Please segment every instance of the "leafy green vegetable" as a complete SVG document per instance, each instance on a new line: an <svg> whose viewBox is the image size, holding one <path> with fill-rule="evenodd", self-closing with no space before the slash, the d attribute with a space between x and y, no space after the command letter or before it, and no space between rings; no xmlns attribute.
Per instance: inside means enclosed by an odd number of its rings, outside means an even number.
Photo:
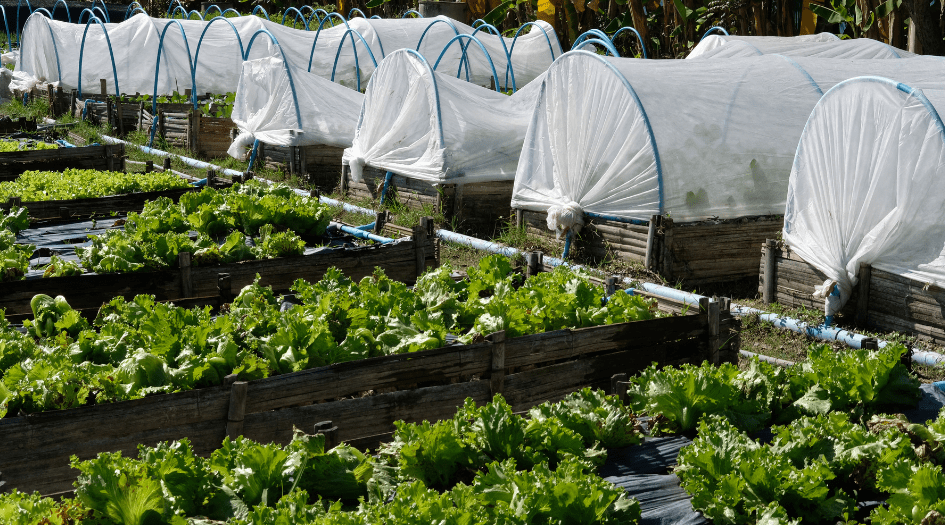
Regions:
<svg viewBox="0 0 945 525"><path fill-rule="evenodd" d="M0 282L16 280L22 278L29 269L29 259L35 249L34 245L16 244L16 234L29 227L29 220L27 208L13 208L4 216L0 216Z"/></svg>
<svg viewBox="0 0 945 525"><path fill-rule="evenodd" d="M142 174L103 171L88 169L70 169L61 172L53 171L26 171L13 181L0 182L0 201L4 201L12 197L18 197L27 202L92 198L133 193L157 191L188 187L188 183L178 176L169 173L157 172Z"/></svg>

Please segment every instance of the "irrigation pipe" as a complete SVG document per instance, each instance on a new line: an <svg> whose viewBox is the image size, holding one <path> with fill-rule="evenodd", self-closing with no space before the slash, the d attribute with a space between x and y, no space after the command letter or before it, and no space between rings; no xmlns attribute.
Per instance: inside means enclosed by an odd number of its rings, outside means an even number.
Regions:
<svg viewBox="0 0 945 525"><path fill-rule="evenodd" d="M207 180L205 179L201 179L185 173L170 169L164 169L163 167L155 165L153 167L154 171L159 172L165 172L174 174L189 181L193 182L197 182L201 180ZM125 163L128 163L138 165L146 165L146 162L136 161L125 159Z"/></svg>
<svg viewBox="0 0 945 525"><path fill-rule="evenodd" d="M328 229L331 230L341 231L359 238L375 241L381 244L386 244L392 242L393 239L376 235L372 233L353 227L338 223L332 222L329 225Z"/></svg>
<svg viewBox="0 0 945 525"><path fill-rule="evenodd" d="M731 314L738 316L758 314L760 320L781 328L785 328L820 340L841 342L852 348L859 349L866 336L845 330L823 326L813 326L800 320L771 313L747 306L731 303ZM511 257L523 253L517 249L439 228L435 233L440 239ZM146 153L158 156L178 158L187 164L199 169L213 169L230 176L243 176L242 172L223 168L209 163L125 141L109 136L103 136L104 141L113 144L123 144L132 146ZM703 296L652 283L644 282L638 286L647 292L695 306ZM921 350L913 350L912 358L915 363L931 366L945 366L945 355ZM320 202L333 206L339 206L349 212L374 215L374 211L325 197L319 197ZM552 267L563 266L573 269L589 269L581 265L576 265L555 257L545 257L544 261ZM368 239L380 242L390 242L378 239L388 239L349 227L343 227L341 230L356 236L366 235ZM890 342L878 339L878 347L885 347ZM307 196L305 190L293 189L296 193ZM631 279L624 279L624 283L633 283ZM273 182L263 179L259 179L269 183Z"/></svg>
<svg viewBox="0 0 945 525"><path fill-rule="evenodd" d="M731 303L731 314L738 316L758 314L759 319L780 328L785 328L820 340L841 342L852 348L858 349L862 347L862 341L866 336L845 330L823 326L813 326L800 320L771 313L747 306ZM449 231L440 229L435 234L442 239L482 250L505 255L509 257L522 254L520 250ZM643 290L653 294L694 306L698 306L703 296L652 283L643 282L638 285ZM930 366L945 366L945 355L921 350L913 350L912 360L917 363ZM545 263L551 266L564 266L574 269L587 267L575 265L554 257L544 257ZM880 349L890 342L878 339ZM623 282L630 284L633 280L626 278ZM632 289L627 291L632 294Z"/></svg>

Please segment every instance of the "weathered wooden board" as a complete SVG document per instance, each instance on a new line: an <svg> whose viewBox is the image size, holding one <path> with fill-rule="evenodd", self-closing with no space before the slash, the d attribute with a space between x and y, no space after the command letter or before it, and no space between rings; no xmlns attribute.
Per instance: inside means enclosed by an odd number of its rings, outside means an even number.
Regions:
<svg viewBox="0 0 945 525"><path fill-rule="evenodd" d="M493 396L497 384L489 379L496 372L504 376L500 389L515 410L523 410L545 401L554 401L581 387L605 383L615 372L635 373L655 361L665 365L701 361L706 356L709 337L708 315L702 314L575 330L564 330L466 346L457 346L405 355L395 355L339 364L250 382L246 386L241 434L257 441L287 443L296 427L310 432L314 423L329 420L338 426L339 439L374 445L390 436L394 421L436 420L450 417L468 396L483 404ZM9 443L0 457L0 469L9 489L55 493L68 490L76 473L67 467L72 454L84 459L106 450L133 453L136 445L189 437L198 454L208 454L222 441L229 416L231 390L226 385L192 391L147 397L141 400L0 419L0 442ZM727 337L726 355L736 354L738 321L724 314L720 321L721 333ZM493 371L493 354L502 350L506 358L502 370Z"/></svg>
<svg viewBox="0 0 945 525"><path fill-rule="evenodd" d="M328 193L333 192L337 189L342 172L342 160L344 149L340 147L312 145L293 147L277 146L260 143L257 155L267 168L281 170L287 174L297 176L322 191Z"/></svg>
<svg viewBox="0 0 945 525"><path fill-rule="evenodd" d="M10 152L0 153L0 182L14 180L26 171L61 171L69 168L107 170L112 171L124 171L125 167L124 161L125 157L124 144L93 146Z"/></svg>
<svg viewBox="0 0 945 525"><path fill-rule="evenodd" d="M217 293L218 278L222 273L230 276L232 290L238 290L253 282L258 273L261 277L260 282L282 292L287 291L296 279L319 280L330 267L337 267L351 278L358 279L371 275L375 267L382 267L391 279L413 283L418 276L416 258L418 249L422 249L426 267L435 267L438 263L434 246L437 241L429 237L418 243L411 238L387 245L328 250L306 256L248 261L225 265L189 268L185 271L175 269L163 272L141 272L103 275L87 274L77 276L50 278L38 278L0 283L0 305L10 316L30 313L29 302L35 294L63 295L75 309L97 308L114 297L121 296L129 299L139 294L153 294L159 300L170 300L192 297L210 296ZM183 282L186 275L190 276L187 288ZM191 290L190 294L185 294L185 289Z"/></svg>
<svg viewBox="0 0 945 525"><path fill-rule="evenodd" d="M493 238L509 224L512 215L511 198L514 181L497 181L473 183L459 183L433 184L393 173L385 199L395 199L399 204L415 210L432 209L442 213L448 228L483 238ZM351 178L349 166L343 166L341 184L342 194L354 199L370 199L380 203L386 178L386 172L373 167L364 167L361 182L354 182Z"/></svg>
<svg viewBox="0 0 945 525"><path fill-rule="evenodd" d="M97 198L48 201L20 201L19 206L27 208L31 219L40 220L78 217L109 214L113 212L140 212L146 202L162 197L167 197L176 201L185 193L196 191L196 187L117 195ZM10 201L0 204L0 210L7 211L14 205Z"/></svg>

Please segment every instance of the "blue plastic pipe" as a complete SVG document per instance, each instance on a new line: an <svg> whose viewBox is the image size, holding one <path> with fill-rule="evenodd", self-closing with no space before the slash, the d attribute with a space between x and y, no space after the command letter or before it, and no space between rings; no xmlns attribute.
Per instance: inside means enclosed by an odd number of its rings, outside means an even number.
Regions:
<svg viewBox="0 0 945 525"><path fill-rule="evenodd" d="M562 255L562 259L566 259L568 257L570 249L572 242L573 234L573 230L569 229L566 235L564 247Z"/></svg>
<svg viewBox="0 0 945 525"><path fill-rule="evenodd" d="M363 239L371 240L383 244L393 242L393 239L380 236L349 226L332 222L329 226L329 230L337 230L354 236Z"/></svg>
<svg viewBox="0 0 945 525"><path fill-rule="evenodd" d="M229 176L243 176L242 172L224 168L219 166L187 157L182 156L145 146L143 146L112 137L108 136L103 136L103 141L112 144L122 144L137 148L145 153L161 157L168 157L177 158L190 166L200 169L212 169Z"/></svg>
<svg viewBox="0 0 945 525"><path fill-rule="evenodd" d="M387 171L385 176L385 180L383 186L380 198L380 204L383 205L385 201L391 180L393 176L393 172Z"/></svg>
<svg viewBox="0 0 945 525"><path fill-rule="evenodd" d="M373 229L376 224L376 222L371 223L355 227L358 229L364 231L368 231Z"/></svg>

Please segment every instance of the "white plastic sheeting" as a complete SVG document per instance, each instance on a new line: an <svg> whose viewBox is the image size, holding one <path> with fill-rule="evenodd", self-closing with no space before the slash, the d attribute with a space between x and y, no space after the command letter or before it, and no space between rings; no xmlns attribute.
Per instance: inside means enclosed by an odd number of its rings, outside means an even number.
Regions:
<svg viewBox="0 0 945 525"><path fill-rule="evenodd" d="M362 168L366 165L432 183L448 181L455 184L513 179L526 131L527 121L533 109L540 83L529 84L510 96L459 80L452 75L432 71L430 64L409 51L399 51L388 56L378 69L367 90L355 138L351 147L345 150L343 162L351 166L352 177L360 182Z"/></svg>
<svg viewBox="0 0 945 525"><path fill-rule="evenodd" d="M324 145L342 147L350 146L354 137L364 95L358 92L301 69L292 68L290 81L290 72L281 58L269 57L244 62L231 118L241 132L228 151L231 156L241 158L245 155L244 147L258 140L271 145L286 146Z"/></svg>
<svg viewBox="0 0 945 525"><path fill-rule="evenodd" d="M679 223L716 217L724 219L783 213L787 187L796 148L808 116L824 92L844 80L879 70L920 87L940 86L945 69L945 60L918 57L906 60L850 60L797 58L769 55L725 60L666 61L608 58L581 51L566 53L546 73L529 127L515 179L512 207L552 213L567 207L619 219L649 220L652 214L666 213ZM556 224L556 229L567 229L570 224Z"/></svg>
<svg viewBox="0 0 945 525"><path fill-rule="evenodd" d="M882 42L866 38L841 40L831 33L822 33L815 35L807 35L792 37L721 35L716 34L705 36L686 58L730 58L772 54L799 57L838 58L857 59L888 59L909 58L917 55Z"/></svg>
<svg viewBox="0 0 945 525"><path fill-rule="evenodd" d="M371 53L379 64L384 55L403 48L417 49L433 63L456 34L473 34L475 29L444 17L377 20L356 18L334 27L324 27L318 35L313 57L312 48L317 32L294 29L253 15L213 21L153 19L141 13L122 23L106 23L107 39L101 25L94 22L87 26L50 20L37 12L28 19L23 30L23 44L16 68L44 81L59 82L66 89L78 87L80 53L84 33L86 37L82 59L82 91L98 92L100 79L107 79L110 93L115 90L112 57L122 93L152 93L155 88L155 70L162 31L170 24L164 38L157 93L165 94L192 88L191 66L203 33L196 65L196 92L226 93L236 90L242 63L241 49L246 49L257 30L265 29L277 39L288 63L296 69L308 70L311 55L311 72L330 79L340 44L335 80L350 87L356 87L355 48L363 90L374 69ZM480 31L474 35L482 41L504 85L507 63L506 48L511 54L516 84L522 86L542 73L562 51L550 25L540 22L520 34L512 49L513 40ZM492 70L484 54L473 42L467 54L471 81L488 85ZM266 34L256 37L249 59L271 56L282 57ZM454 42L443 59L442 70L457 71L462 55L459 42ZM359 32L370 49L370 54L361 39L353 35L345 37L348 27Z"/></svg>
<svg viewBox="0 0 945 525"><path fill-rule="evenodd" d="M813 110L799 144L788 190L785 214L784 240L797 254L839 285L841 302L846 303L856 283L860 263L870 264L877 268L924 282L945 286L945 129L938 111L945 110L945 90L915 89L884 78L866 77L853 79L838 85L828 92Z"/></svg>

